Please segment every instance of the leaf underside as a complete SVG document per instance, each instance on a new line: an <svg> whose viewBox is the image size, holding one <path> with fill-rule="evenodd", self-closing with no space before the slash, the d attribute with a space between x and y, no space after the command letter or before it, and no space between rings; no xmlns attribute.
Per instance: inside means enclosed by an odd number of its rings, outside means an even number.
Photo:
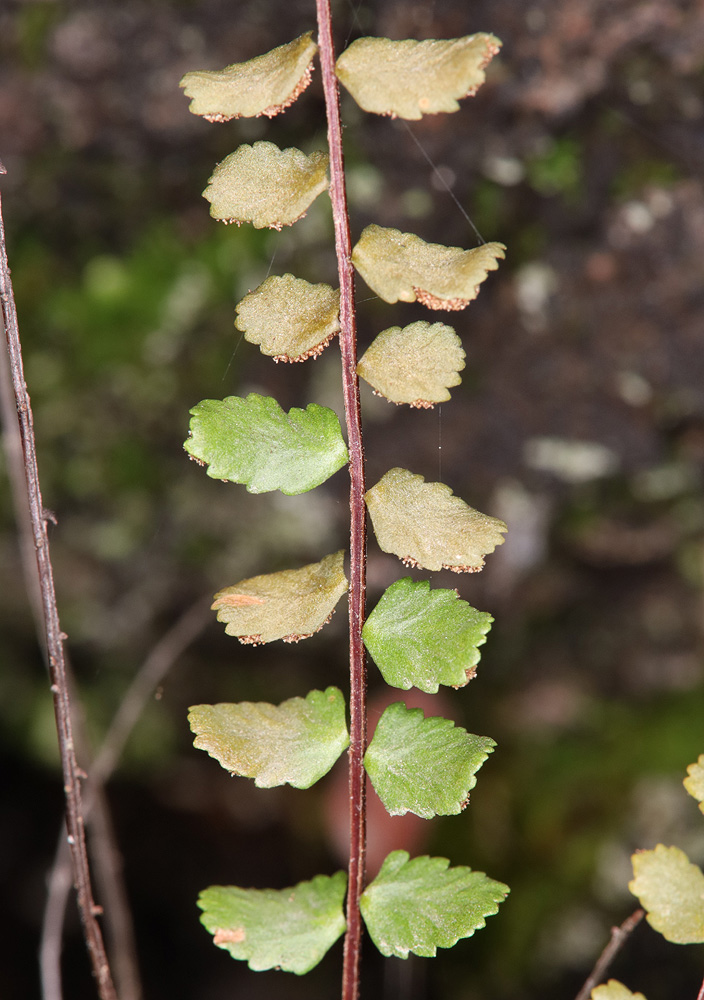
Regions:
<svg viewBox="0 0 704 1000"><path fill-rule="evenodd" d="M258 228L270 228L279 230L285 225L291 225L304 215L311 204L328 186L327 171L329 156L323 152L313 152L309 157L296 148L281 149L272 142L258 141L251 145L244 144L218 164L210 178L203 195L211 204L210 215L221 222L241 224L247 222Z"/></svg>
<svg viewBox="0 0 704 1000"><path fill-rule="evenodd" d="M424 477L395 467L385 474L379 482L366 493L365 498L377 540L382 551L395 554L407 565L435 571L445 568L457 572L477 572L484 566L484 557L504 541L503 534L507 529L503 522L471 508L442 483L425 483Z"/></svg>
<svg viewBox="0 0 704 1000"><path fill-rule="evenodd" d="M450 720L439 717L424 718L421 708L409 709L402 703L393 703L383 712L364 758L364 765L376 792L390 815L401 815L411 812L425 819L438 815L458 815L467 804L470 790L476 785L476 773L496 744L491 739L470 734Z"/></svg>
<svg viewBox="0 0 704 1000"><path fill-rule="evenodd" d="M189 725L196 736L194 746L205 751L231 773L254 779L256 787L267 788L287 784L300 789L310 787L328 772L349 744L343 695L336 687L330 687L324 691L312 691L304 698L291 698L279 705L245 702L233 704L199 705L189 708Z"/></svg>
<svg viewBox="0 0 704 1000"><path fill-rule="evenodd" d="M611 979L605 984L596 987L591 991L590 1000L647 1000L642 993L633 993L624 985L618 981Z"/></svg>
<svg viewBox="0 0 704 1000"><path fill-rule="evenodd" d="M687 768L688 776L683 782L684 786L689 794L699 801L699 809L704 813L704 754L699 756L698 761Z"/></svg>
<svg viewBox="0 0 704 1000"><path fill-rule="evenodd" d="M346 925L342 907L347 881L346 872L339 871L332 876L319 876L290 888L275 890L244 889L234 886L212 886L200 893L198 904L202 911L201 922L213 936L215 945L228 951L233 958L246 961L253 972L275 968L302 975L314 968L343 933Z"/></svg>
<svg viewBox="0 0 704 1000"><path fill-rule="evenodd" d="M319 631L331 616L340 597L347 591L348 583L343 570L344 549L327 556L321 562L308 565L296 570L287 570L246 579L215 594L212 609L217 611L218 621L226 623L226 633L238 637L243 644L258 644L281 639L288 642L296 642Z"/></svg>
<svg viewBox="0 0 704 1000"><path fill-rule="evenodd" d="M414 407L427 408L450 399L449 387L460 385L461 379L458 373L465 367L465 355L460 339L452 327L444 324L419 321L402 328L393 327L381 332L366 351L358 363L357 372L379 394L397 404L406 403Z"/></svg>
<svg viewBox="0 0 704 1000"><path fill-rule="evenodd" d="M426 693L436 693L441 684L457 688L466 685L473 676L480 657L479 646L484 644L493 619L488 613L477 611L450 589L430 589L429 581L415 581L408 577L397 581L386 590L365 623L362 634L365 645L387 684L405 690L415 686Z"/></svg>
<svg viewBox="0 0 704 1000"><path fill-rule="evenodd" d="M423 957L433 957L438 947L452 947L459 939L468 937L485 925L485 917L498 913L498 906L509 892L508 887L466 867L449 868L448 859L424 856L410 860L407 852L398 849L387 856L378 875L360 897L360 908L371 938L383 955L407 958L410 952Z"/></svg>
<svg viewBox="0 0 704 1000"><path fill-rule="evenodd" d="M411 120L421 119L424 114L459 111L458 100L473 95L485 80L484 68L501 47L501 42L493 35L480 33L455 39L417 41L413 40L392 41L386 38L361 38L352 43L338 58L336 66L337 76L361 108L368 112Z"/></svg>
<svg viewBox="0 0 704 1000"><path fill-rule="evenodd" d="M245 62L231 65L220 71L193 71L185 74L179 85L192 100L189 106L191 113L201 116L212 122L222 122L241 117L275 116L293 103L310 82L317 45L312 39L312 32L308 32L290 42Z"/></svg>
<svg viewBox="0 0 704 1000"><path fill-rule="evenodd" d="M289 274L268 277L258 288L244 297L236 307L236 328L244 333L246 341L259 345L262 353L278 361L297 362L319 355L340 329L339 320L340 292L326 284L313 284Z"/></svg>
<svg viewBox="0 0 704 1000"><path fill-rule="evenodd" d="M419 301L431 310L462 310L479 294L479 287L489 272L498 268L498 260L505 257L505 246L500 243L487 243L470 250L427 243L416 235L372 224L365 228L352 253L352 262L369 287L388 303Z"/></svg>
<svg viewBox="0 0 704 1000"><path fill-rule="evenodd" d="M305 409L293 408L286 414L274 398L251 393L246 397L228 397L223 400L204 400L191 409L190 434L183 447L195 461L208 465L207 474L212 478L244 484L250 493L261 493L278 490L287 495L296 495L312 489L324 482L348 462L348 453L342 435L338 417L331 409L311 403Z"/></svg>
<svg viewBox="0 0 704 1000"><path fill-rule="evenodd" d="M704 874L698 866L690 862L686 854L677 847L668 847L660 844L653 850L637 852L632 857L634 878L629 884L629 889L639 900L645 910L648 923L672 943L684 944L704 942Z"/></svg>

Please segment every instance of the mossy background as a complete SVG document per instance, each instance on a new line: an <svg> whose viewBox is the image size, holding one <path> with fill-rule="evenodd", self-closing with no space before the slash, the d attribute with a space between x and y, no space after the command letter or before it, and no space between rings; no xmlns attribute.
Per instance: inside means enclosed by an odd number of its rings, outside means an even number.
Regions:
<svg viewBox="0 0 704 1000"><path fill-rule="evenodd" d="M512 886L512 894L484 931L434 960L384 961L367 949L364 995L389 1000L515 1000L574 996L614 925L636 906L627 889L632 849L674 843L704 861L702 816L680 785L686 768L704 749L703 531L704 389L704 98L704 14L699 6L671 0L497 0L482 3L389 1L336 6L338 47L360 34L426 38L490 31L505 42L483 89L456 114L407 125L365 115L343 99L353 232L373 221L454 246L476 245L467 212L484 239L507 243L507 259L466 312L451 317L468 354L463 384L434 412L409 411L364 395L369 482L396 464L447 483L473 506L509 521L509 539L477 577L434 576L496 619L475 681L424 705L498 741L461 818L374 828L372 856L404 843L485 871ZM346 543L345 475L302 497L258 496L209 479L182 451L190 407L202 399L256 391L275 395L283 407L340 403L339 357L334 343L315 363L276 367L234 329L234 304L272 272L334 282L329 204L321 197L303 221L281 234L218 226L199 197L214 164L243 142L263 138L309 151L325 145L320 77L284 117L214 126L192 118L177 84L183 72L247 59L314 27L313 0L283 3L10 1L0 9L0 151L5 219L38 443L44 502L57 515L51 538L60 610L90 737L97 745L130 680L160 636L197 599L249 575L312 562ZM325 631L301 645L242 648L211 620L150 701L108 789L135 924L146 999L335 997L340 971L340 946L307 978L251 973L215 949L197 920L196 893L212 882L279 887L340 867L342 775L335 772L309 792L256 790L193 749L185 714L190 703L285 698L346 680L345 607ZM36 956L45 889L63 805L49 693L25 592L7 477L0 492L0 745L4 795L0 835L3 997L39 997ZM643 924L612 971L652 1000L695 996L701 979L702 948L669 946ZM383 327L429 318L421 308L383 305L358 281L362 347ZM66 997L94 997L75 916L70 916L65 955ZM369 602L405 570L370 541ZM372 666L371 697L388 695Z"/></svg>

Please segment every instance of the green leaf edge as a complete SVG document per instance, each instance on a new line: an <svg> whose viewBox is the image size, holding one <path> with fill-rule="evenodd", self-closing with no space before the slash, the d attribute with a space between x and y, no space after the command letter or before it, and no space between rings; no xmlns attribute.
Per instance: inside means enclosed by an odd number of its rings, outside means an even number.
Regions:
<svg viewBox="0 0 704 1000"><path fill-rule="evenodd" d="M476 668L481 658L479 647L485 644L494 619L489 613L478 611L461 598L455 589L443 588L431 588L428 580L415 581L410 577L403 577L392 584L386 589L375 606L368 616L362 630L362 639L369 654L387 684L395 689L407 691L414 687L430 694L436 694L441 685L457 689L466 685L476 675ZM389 668L388 662L382 664L387 658L384 648L384 630L378 636L376 621L378 617L384 618L387 613L384 604L391 604L392 609L396 593L402 589L413 591L418 595L428 595L430 605L433 600L438 601L433 595L451 594L455 600L481 618L483 623L477 625L477 629L481 634L477 642L473 645L467 666L463 668L463 678L457 678L457 685L444 680L428 681L424 684L410 682L402 685L392 679L394 667Z"/></svg>
<svg viewBox="0 0 704 1000"><path fill-rule="evenodd" d="M275 398L250 392L246 397L230 396L220 400L203 400L190 409L189 435L183 446L193 461L206 467L208 477L245 486L248 492L256 494L278 490L285 495L299 495L316 488L342 468L349 460L349 454L343 439L338 416L329 408L310 402L305 408L293 407L286 413ZM282 424L284 416L289 423L285 433L292 437L301 431L301 424L325 421L325 436L330 439L323 453L314 454L321 467L319 473L305 486L278 485L260 489L251 485L252 478L262 479L261 464L256 465L255 473L247 478L235 478L222 463L222 457L208 459L206 452L210 450L201 439L208 433L199 426L199 421L207 421L207 417L229 405L231 410L249 408L247 418L250 422L257 419L271 419ZM328 467L322 472L322 457L328 461ZM261 412L253 416L252 412L258 406ZM330 451L333 443L336 451ZM276 469L284 463L278 462ZM241 403L242 407L234 406Z"/></svg>
<svg viewBox="0 0 704 1000"><path fill-rule="evenodd" d="M344 697L340 689L334 686L330 686L323 691L313 689L305 695L289 698L277 705L265 702L245 702L231 703L236 707L270 708L276 710L271 714L285 717L285 709L295 703L306 704L311 712L316 711L320 702L325 700L338 702L341 725L334 740L329 739L326 748L329 752L323 767L319 766L314 770L308 762L308 772L305 779L294 779L292 775L273 781L269 780L261 781L261 773L271 766L265 760L257 774L251 767L249 774L242 770L232 770L223 760L221 754L207 744L207 738L203 734L204 724L195 729L197 718L202 722L203 709L216 709L229 706L227 702L213 705L195 705L189 707L188 716L189 726L196 737L193 742L194 748L203 750L233 776L237 775L253 780L256 787L261 788L279 787L287 784L296 789L306 789L311 787L329 772L349 745L349 733L347 728L345 712L346 706ZM267 743L267 733L262 729L258 729L259 745ZM316 737L311 737L309 741L310 745L314 744Z"/></svg>
<svg viewBox="0 0 704 1000"><path fill-rule="evenodd" d="M404 702L396 702L387 706L377 724L374 735L367 748L364 758L364 767L376 792L388 813L393 816L405 815L410 812L424 819L430 819L438 815L459 815L469 803L469 794L477 782L476 774L497 746L493 739L472 734L449 719L438 716L426 716L421 708L407 708ZM431 768L433 763L432 754L437 753L435 764L439 773L452 774L453 784L462 788L453 795L453 804L446 807L419 807L417 802L406 806L390 807L383 787L388 781L388 771L392 772L395 779L402 771L404 780L419 790L423 791L423 775L407 771L400 753L389 765L388 754L382 756L378 766L374 758L379 749L374 745L386 736L386 730L393 727L395 716L401 720L404 715L415 723L419 715L421 720L417 728L417 733L433 734L446 739L452 733L456 735L453 751L454 758L461 756L460 741L464 742L465 758L471 755L482 758L476 764L468 765L467 760L459 764L453 759L449 764L440 758L444 750L427 749L427 755ZM462 775L458 779L459 767L463 768ZM477 745L469 746L470 741L477 741ZM395 797L403 799L402 794Z"/></svg>
<svg viewBox="0 0 704 1000"><path fill-rule="evenodd" d="M369 934L377 949L387 957L393 956L406 959L410 953L425 957L435 957L438 947L447 948L452 947L461 940L472 936L478 930L486 926L486 917L497 914L499 906L510 892L510 887L491 878L482 872L476 872L466 866L449 867L449 860L445 858L431 858L427 855L421 856L412 859L406 850L394 850L386 857L377 876L365 889L360 898L360 910ZM413 947L396 949L384 942L378 942L365 913L368 908L370 890L381 881L387 881L390 868L395 874L407 864L425 860L438 861L443 862L442 872L450 871L457 872L464 870L491 883L501 895L501 900L495 900L489 912L485 913L480 922L468 933L459 935L450 943L444 944L440 943L421 950ZM411 897L409 905L414 901Z"/></svg>
<svg viewBox="0 0 704 1000"><path fill-rule="evenodd" d="M242 889L236 886L210 886L199 894L197 904L202 911L200 922L212 936L216 946L227 950L233 959L246 961L251 971L264 971L274 968L300 975L304 975L316 966L344 932L346 928L346 921L342 907L347 885L347 872L339 871L330 876L319 875L308 881L303 881L294 886L279 890ZM209 918L208 907L213 905L207 900L211 894L225 890L236 890L255 898L259 897L264 898L273 894L283 897L287 895L289 902L294 902L296 890L309 886L318 887L324 881L328 882L340 897L336 926L331 929L329 941L306 962L296 962L285 964L268 964L252 963L252 958L245 955L239 956L232 952L242 940L227 941L224 934L218 942L218 930L227 930L217 927ZM231 933L238 937L236 928ZM282 941L287 938L282 933Z"/></svg>

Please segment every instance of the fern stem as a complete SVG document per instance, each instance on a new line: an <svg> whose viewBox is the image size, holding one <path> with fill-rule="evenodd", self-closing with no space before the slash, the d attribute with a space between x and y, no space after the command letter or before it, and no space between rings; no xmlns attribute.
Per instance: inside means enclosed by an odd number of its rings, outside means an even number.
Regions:
<svg viewBox="0 0 704 1000"><path fill-rule="evenodd" d="M363 760L366 745L366 665L361 633L364 622L366 578L366 529L364 455L357 370L356 323L350 231L345 182L338 84L334 69L335 59L330 0L316 0L318 24L318 42L327 116L330 159L330 186L340 287L340 342L344 399L350 461L350 586L349 591L350 723L349 778L350 808L350 849L347 906L347 928L344 951L342 991L342 1000L356 1000L359 992L359 972L362 926L358 901L364 886L366 835L365 779Z"/></svg>

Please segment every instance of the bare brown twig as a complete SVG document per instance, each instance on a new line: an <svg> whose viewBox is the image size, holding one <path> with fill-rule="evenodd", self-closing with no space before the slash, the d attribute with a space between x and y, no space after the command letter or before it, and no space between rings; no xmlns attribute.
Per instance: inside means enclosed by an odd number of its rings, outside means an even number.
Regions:
<svg viewBox="0 0 704 1000"><path fill-rule="evenodd" d="M46 526L47 514L43 507L37 464L31 405L25 381L16 310L7 255L2 210L0 201L0 300L9 356L11 377L19 421L30 514L38 570L51 683L67 807L67 828L79 905L89 956L102 1000L117 1000L111 973L97 916L100 911L94 901L86 845L79 769L76 758L63 647L64 636L60 628ZM0 175L7 172L0 162Z"/></svg>
<svg viewBox="0 0 704 1000"><path fill-rule="evenodd" d="M88 791L84 802L86 821L92 825L95 805L99 806L103 787L114 771L125 745L149 698L176 661L209 621L210 598L193 604L165 634L154 647L138 671L121 701L90 769ZM44 1000L60 1000L60 959L64 917L70 885L70 859L65 838L60 837L49 880L49 888L43 923L40 959ZM119 957L126 951L124 941L131 938L131 930L119 916L127 910L126 905L117 907L116 918L118 925L113 932L115 947L110 949L114 956L115 972L123 1000L136 1000L142 993L136 974L136 962L128 963L122 969L118 964ZM116 864L108 842L106 850L108 866ZM105 844L106 832L98 817L101 829L95 833ZM111 911L116 902L111 895Z"/></svg>
<svg viewBox="0 0 704 1000"><path fill-rule="evenodd" d="M620 926L612 928L610 940L597 960L592 971L574 1000L588 1000L593 989L602 982L610 965L618 952L625 943L627 939L643 918L645 912L638 907Z"/></svg>
<svg viewBox="0 0 704 1000"><path fill-rule="evenodd" d="M122 753L124 746L142 711L147 700L178 658L200 633L211 618L209 613L212 599L208 598L199 600L190 607L184 613L156 644L137 673L121 702L95 759L91 774L91 780L104 784L112 774Z"/></svg>
<svg viewBox="0 0 704 1000"><path fill-rule="evenodd" d="M47 666L42 606L32 529L30 518L21 439L7 352L3 348L0 352L0 425L3 431L2 441L17 531L21 568L24 579L25 588L36 631Z"/></svg>
<svg viewBox="0 0 704 1000"><path fill-rule="evenodd" d="M122 860L115 836L106 797L91 784L89 775L83 799L85 821L89 834L88 840L90 855L100 896L110 902L104 913L105 934L120 1000L141 1000L141 987L133 924L122 872ZM43 1000L63 1000L61 960L65 914L72 883L72 863L68 845L64 832L59 835L54 864L47 880L47 898L42 925L39 956ZM74 731L79 755L84 761L91 758L85 737L85 721L75 693L75 686L67 663Z"/></svg>
<svg viewBox="0 0 704 1000"><path fill-rule="evenodd" d="M85 819L90 832L90 852L95 870L95 879L102 896L111 902L105 916L105 932L121 1000L140 1000L142 993L131 914L123 879L121 855L116 842L107 805L102 793L93 796L93 809L85 798ZM66 838L63 832L58 839L54 862L47 881L47 900L43 916L39 955L42 1000L62 1000L63 994L61 962L64 926L67 905L72 886L72 863Z"/></svg>
<svg viewBox="0 0 704 1000"><path fill-rule="evenodd" d="M105 913L105 927L117 985L122 1000L140 1000L141 990L133 927L122 876L121 863L105 796L98 793L95 808L91 810L84 800L84 811L89 837L91 855L101 896L111 902ZM0 410L2 417L3 447L18 533L20 562L36 632L48 671L49 665L46 647L41 593L29 507L20 429L6 350L0 350ZM40 972L43 1000L62 1000L61 956L65 911L73 881L71 859L65 834L65 817L61 818L61 829L54 867L49 875L40 946ZM71 697L72 719L79 756L86 761L90 758L84 724L68 658L66 658L66 671Z"/></svg>
<svg viewBox="0 0 704 1000"><path fill-rule="evenodd" d="M366 570L366 527L364 458L356 351L356 325L353 270L351 260L351 243L345 181L338 83L334 67L335 59L330 0L317 0L318 41L327 117L330 160L330 189L340 285L340 341L344 400L350 459L350 577L349 600L350 660L350 748L349 753L350 849L347 902L347 929L344 948L342 1000L356 1000L359 990L359 970L362 928L359 899L364 886L366 842L365 776L363 758L366 747L366 669L364 648L361 635L365 612Z"/></svg>

